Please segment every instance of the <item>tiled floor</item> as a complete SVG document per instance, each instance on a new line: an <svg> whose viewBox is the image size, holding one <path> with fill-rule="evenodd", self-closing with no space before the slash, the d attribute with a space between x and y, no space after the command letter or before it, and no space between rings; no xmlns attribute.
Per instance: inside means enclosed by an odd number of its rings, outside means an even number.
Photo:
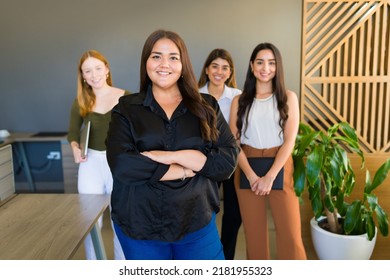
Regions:
<svg viewBox="0 0 390 280"><path fill-rule="evenodd" d="M113 259L113 251L112 230L110 224L109 214L108 209L104 214L103 222L102 235L105 246L107 257L109 259ZM246 260L246 249L244 231L242 225L240 229L238 235L236 248L235 259L240 260ZM73 258L73 259L77 260L81 260L85 259L84 247L81 246ZM221 221L222 211L217 216L217 222L219 231L221 227ZM274 243L272 234L270 234L271 244L271 255L273 251L273 243ZM272 225L270 230L273 231ZM222 204L221 207L222 210Z"/></svg>

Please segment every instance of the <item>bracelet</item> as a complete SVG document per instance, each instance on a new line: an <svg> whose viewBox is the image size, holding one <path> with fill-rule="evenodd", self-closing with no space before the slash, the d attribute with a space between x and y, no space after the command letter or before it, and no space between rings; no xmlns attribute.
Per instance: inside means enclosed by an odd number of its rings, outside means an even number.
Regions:
<svg viewBox="0 0 390 280"><path fill-rule="evenodd" d="M184 167L182 167L183 169L183 174L184 172L182 179L181 177L181 181L184 181L186 178L186 172Z"/></svg>

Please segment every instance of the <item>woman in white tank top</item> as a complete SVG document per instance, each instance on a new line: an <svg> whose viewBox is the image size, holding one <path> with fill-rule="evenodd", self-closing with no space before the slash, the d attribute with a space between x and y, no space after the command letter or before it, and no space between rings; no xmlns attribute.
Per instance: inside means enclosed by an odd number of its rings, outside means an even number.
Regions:
<svg viewBox="0 0 390 280"><path fill-rule="evenodd" d="M247 259L270 259L268 239L267 212L267 201L270 207L276 230L277 259L307 259L301 236L301 225L298 199L294 192L293 181L293 172L292 151L294 146L299 124L299 106L297 97L295 93L285 88L282 60L279 50L273 45L269 43L263 43L256 46L252 53L242 94L234 98L231 109L230 124L232 131L242 148L238 160L238 166L235 172L235 184L246 237L247 253ZM250 165L248 158L262 158L269 157L273 160L271 167L262 175ZM281 190L272 189L278 173L282 171ZM245 176L251 188L243 189L240 185L240 176Z"/></svg>

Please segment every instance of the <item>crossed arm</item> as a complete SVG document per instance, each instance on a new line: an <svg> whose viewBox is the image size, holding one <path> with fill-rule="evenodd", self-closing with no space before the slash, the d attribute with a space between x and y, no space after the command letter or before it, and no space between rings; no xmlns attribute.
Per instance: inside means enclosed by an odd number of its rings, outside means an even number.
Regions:
<svg viewBox="0 0 390 280"><path fill-rule="evenodd" d="M141 152L141 154L156 162L168 165L170 165L169 169L161 179L161 181L183 179L195 176L195 172L196 172L202 169L207 159L205 155L201 152L197 150L189 150L169 151L155 150L153 151L149 151Z"/></svg>

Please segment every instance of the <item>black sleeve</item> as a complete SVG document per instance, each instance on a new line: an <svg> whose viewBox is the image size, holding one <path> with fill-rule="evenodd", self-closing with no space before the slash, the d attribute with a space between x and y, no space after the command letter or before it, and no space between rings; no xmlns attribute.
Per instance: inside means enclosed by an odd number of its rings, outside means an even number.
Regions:
<svg viewBox="0 0 390 280"><path fill-rule="evenodd" d="M131 131L132 131L131 122L128 120L123 112L129 110L121 100L113 109L106 141L107 154L107 158L110 169L114 179L126 184L140 185L149 182L156 182L160 180L169 169L169 165L162 164L155 162L140 154L134 142Z"/></svg>
<svg viewBox="0 0 390 280"><path fill-rule="evenodd" d="M204 97L207 102L215 109L217 117L217 128L219 132L218 140L215 143L211 142L207 143L201 148L203 153L206 155L207 159L205 165L198 173L211 179L217 181L222 181L228 179L234 171L237 165L237 159L239 151L239 148L229 126L223 116L216 99L210 95L205 94Z"/></svg>

